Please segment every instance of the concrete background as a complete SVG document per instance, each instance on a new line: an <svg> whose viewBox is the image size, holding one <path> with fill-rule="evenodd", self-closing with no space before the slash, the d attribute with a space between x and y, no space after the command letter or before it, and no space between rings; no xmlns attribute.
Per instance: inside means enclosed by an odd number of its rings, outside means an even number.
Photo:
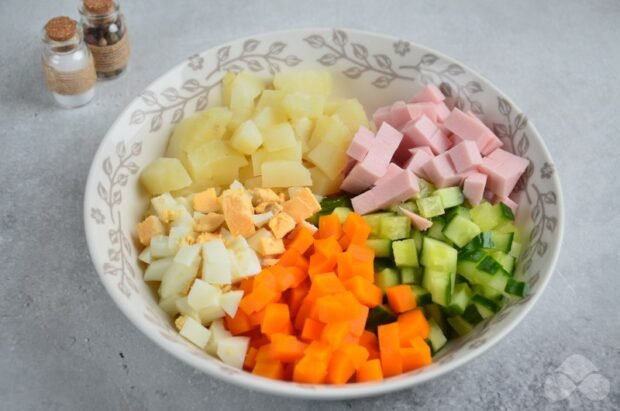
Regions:
<svg viewBox="0 0 620 411"><path fill-rule="evenodd" d="M82 198L89 165L103 134L125 105L147 84L187 56L227 40L268 30L316 26L339 26L388 33L434 48L462 61L490 79L516 101L543 134L562 179L567 213L565 241L557 270L541 300L519 328L481 358L444 377L406 391L366 400L321 404L322 409L347 410L472 409L620 409L620 398L619 233L620 175L618 171L620 119L616 112L620 102L620 4L617 0L565 1L322 1L134 1L123 4L134 45L130 71L118 81L100 84L95 101L82 109L67 111L55 107L45 89L40 66L40 29L48 18L62 14L76 16L76 1L1 0L0 9L0 311L0 408L4 410L237 410L304 410L316 407L316 403L272 397L227 385L197 372L162 351L131 326L104 291L89 260L82 227ZM603 401L591 401L577 390L568 400L553 402L545 397L544 381L570 355L581 355L593 363L612 389Z"/></svg>

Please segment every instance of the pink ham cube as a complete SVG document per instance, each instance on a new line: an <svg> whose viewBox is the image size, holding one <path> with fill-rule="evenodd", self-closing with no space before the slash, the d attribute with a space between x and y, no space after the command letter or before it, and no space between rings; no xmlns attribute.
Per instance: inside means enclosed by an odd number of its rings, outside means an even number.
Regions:
<svg viewBox="0 0 620 411"><path fill-rule="evenodd" d="M352 169L357 163L357 161L351 158L349 158L345 167L343 171L344 176L345 175L349 174L349 173Z"/></svg>
<svg viewBox="0 0 620 411"><path fill-rule="evenodd" d="M405 216L409 218L414 226L418 229L422 231L426 230L432 226L432 221L425 218L413 212L402 207L399 207L400 212Z"/></svg>
<svg viewBox="0 0 620 411"><path fill-rule="evenodd" d="M349 157L357 161L362 161L370 150L374 144L375 138L374 134L367 128L361 125L351 142L348 148L347 153Z"/></svg>
<svg viewBox="0 0 620 411"><path fill-rule="evenodd" d="M455 108L445 120L444 124L448 130L457 135L460 139L473 141L477 144L479 151L483 154L491 152L490 147L497 147L502 145L501 140L496 136L493 133L484 123L474 115L467 114L456 108Z"/></svg>
<svg viewBox="0 0 620 411"><path fill-rule="evenodd" d="M384 106L386 107L381 107L377 109L373 115L373 120L376 126L376 127L380 127L382 123L391 121L390 120L390 106Z"/></svg>
<svg viewBox="0 0 620 411"><path fill-rule="evenodd" d="M401 172L402 172L403 169L394 163L390 163L385 174L375 182L375 185L380 185Z"/></svg>
<svg viewBox="0 0 620 411"><path fill-rule="evenodd" d="M520 177L525 171L530 161L514 155L504 150L496 149L488 156L484 158L478 168L482 172L488 175L487 188L499 197L508 197L513 190Z"/></svg>
<svg viewBox="0 0 620 411"><path fill-rule="evenodd" d="M419 187L417 178L410 170L402 170L390 178L384 180L371 189L380 209L389 206L409 199L415 196L419 191Z"/></svg>
<svg viewBox="0 0 620 411"><path fill-rule="evenodd" d="M341 189L344 191L355 194L359 193L369 188L380 178L384 175L388 166L375 168L371 167L377 163L369 163L363 160L363 162L355 164L351 170L346 176L341 185Z"/></svg>
<svg viewBox="0 0 620 411"><path fill-rule="evenodd" d="M457 185L460 183L460 177L456 172L447 153L443 153L431 159L424 167L424 171L434 185L441 188Z"/></svg>
<svg viewBox="0 0 620 411"><path fill-rule="evenodd" d="M421 146L410 149L409 152L413 155L419 151L423 151L430 155L430 156L434 156L434 154L429 146Z"/></svg>
<svg viewBox="0 0 620 411"><path fill-rule="evenodd" d="M352 198L351 200L352 206L355 212L361 215L368 214L381 208L378 205L372 190L369 190Z"/></svg>
<svg viewBox="0 0 620 411"><path fill-rule="evenodd" d="M436 103L440 103L444 101L445 97L438 87L433 84L427 85L412 98L411 102L414 103L427 102Z"/></svg>
<svg viewBox="0 0 620 411"><path fill-rule="evenodd" d="M469 140L465 140L452 148L447 152L457 173L462 173L478 166L482 162L482 158L475 142Z"/></svg>
<svg viewBox="0 0 620 411"><path fill-rule="evenodd" d="M435 155L444 152L451 146L451 142L448 138L447 134L444 130L439 128L427 115L423 115L415 121L411 121L404 126L402 130L404 134L403 142L399 148L398 153L400 157L405 156L404 151L419 146L429 146Z"/></svg>
<svg viewBox="0 0 620 411"><path fill-rule="evenodd" d="M393 103L390 109L390 119L388 122L389 124L398 129L406 123L411 120L411 116L407 104L403 101L397 101Z"/></svg>
<svg viewBox="0 0 620 411"><path fill-rule="evenodd" d="M430 155L424 150L420 150L415 152L405 164L405 168L413 173L418 176L425 179L429 179L429 178L424 170L425 166L432 160L434 156L431 151Z"/></svg>
<svg viewBox="0 0 620 411"><path fill-rule="evenodd" d="M421 114L424 114L434 122L438 121L437 120L437 104L433 103L425 103L411 103L407 104L410 114L411 120L415 120L420 117Z"/></svg>
<svg viewBox="0 0 620 411"><path fill-rule="evenodd" d="M463 192L465 197L472 206L478 205L482 200L484 193L487 177L485 174L475 172L470 174L465 178L463 188Z"/></svg>
<svg viewBox="0 0 620 411"><path fill-rule="evenodd" d="M435 103L436 122L443 123L448 116L449 116L451 112L450 110L445 103L446 102Z"/></svg>
<svg viewBox="0 0 620 411"><path fill-rule="evenodd" d="M396 150L400 143L403 137L403 134L389 124L383 123L378 130L376 135L376 139L384 144L391 150Z"/></svg>

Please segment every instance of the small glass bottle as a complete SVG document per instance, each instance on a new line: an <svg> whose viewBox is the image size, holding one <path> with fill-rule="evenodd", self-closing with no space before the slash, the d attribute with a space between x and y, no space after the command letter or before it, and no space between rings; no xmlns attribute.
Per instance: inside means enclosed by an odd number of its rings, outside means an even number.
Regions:
<svg viewBox="0 0 620 411"><path fill-rule="evenodd" d="M120 75L127 67L130 52L127 31L123 14L120 11L120 7L117 1L111 0L84 0L80 9L82 30L85 41L94 57L96 71L98 79L111 79Z"/></svg>
<svg viewBox="0 0 620 411"><path fill-rule="evenodd" d="M91 54L84 42L80 33L77 29L77 22L69 17L62 16L50 19L43 29L42 38L44 46L42 54L43 65L48 88L52 93L57 103L66 108L73 108L82 106L90 102L95 95L96 76L94 64Z"/></svg>

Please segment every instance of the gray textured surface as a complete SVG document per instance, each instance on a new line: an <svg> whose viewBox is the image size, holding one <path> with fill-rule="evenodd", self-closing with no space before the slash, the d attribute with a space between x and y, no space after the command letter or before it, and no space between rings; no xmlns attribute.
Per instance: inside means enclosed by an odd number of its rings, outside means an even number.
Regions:
<svg viewBox="0 0 620 411"><path fill-rule="evenodd" d="M617 0L567 1L374 1L270 1L270 8L253 1L184 1L175 6L165 0L137 1L125 4L133 46L131 70L120 80L99 85L97 99L84 108L68 112L55 107L46 93L39 63L39 31L46 19L56 14L75 14L75 1L54 2L2 0L0 4L0 283L0 401L2 410L131 410L204 409L301 410L313 408L313 403L272 397L230 386L198 373L155 346L126 320L104 291L89 260L82 227L82 195L90 161L106 129L135 94L168 68L191 54L230 39L267 30L316 26L339 26L384 32L426 45L453 56L487 76L517 102L542 133L553 155L563 183L567 220L563 250L557 270L544 295L522 325L481 358L440 379L389 396L323 405L330 409L562 409L571 408L620 409L620 316L618 311L620 219L616 208L620 203L619 142L620 66L620 4ZM544 382L551 372L573 353L590 359L612 386L606 400L595 402L576 392L567 400L552 403L545 397Z"/></svg>

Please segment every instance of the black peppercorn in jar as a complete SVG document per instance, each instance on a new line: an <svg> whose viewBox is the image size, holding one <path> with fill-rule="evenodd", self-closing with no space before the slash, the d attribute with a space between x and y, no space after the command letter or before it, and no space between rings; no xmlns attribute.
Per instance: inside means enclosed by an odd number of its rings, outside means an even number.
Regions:
<svg viewBox="0 0 620 411"><path fill-rule="evenodd" d="M82 30L84 39L94 58L97 75L98 79L111 79L117 77L126 69L129 58L129 46L127 30L123 14L120 11L118 1L110 0L84 0L80 9Z"/></svg>

